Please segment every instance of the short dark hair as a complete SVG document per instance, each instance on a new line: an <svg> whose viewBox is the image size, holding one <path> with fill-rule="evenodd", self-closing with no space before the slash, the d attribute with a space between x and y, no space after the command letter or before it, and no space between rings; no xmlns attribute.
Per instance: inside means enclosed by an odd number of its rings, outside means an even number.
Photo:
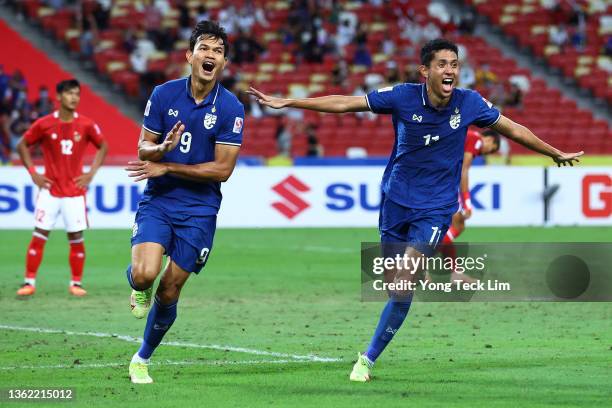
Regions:
<svg viewBox="0 0 612 408"><path fill-rule="evenodd" d="M500 134L495 131L495 130L490 129L486 129L481 133L483 137L492 137L496 146L496 149L491 153L494 153L498 151L500 147L501 143L501 139Z"/></svg>
<svg viewBox="0 0 612 408"><path fill-rule="evenodd" d="M228 55L230 46L227 34L222 26L220 26L217 22L205 20L197 23L192 32L190 39L190 50L193 52L196 44L202 35L209 36L215 39L220 39L223 41L224 49L224 56Z"/></svg>
<svg viewBox="0 0 612 408"><path fill-rule="evenodd" d="M79 88L80 90L80 85L79 81L73 78L72 79L64 80L60 82L56 85L56 92L59 94L70 90L74 88Z"/></svg>
<svg viewBox="0 0 612 408"><path fill-rule="evenodd" d="M433 59L436 52L443 50L449 50L454 52L458 55L458 48L456 44L448 40L442 38L438 38L428 42L422 47L420 55L421 60L421 64L428 67Z"/></svg>

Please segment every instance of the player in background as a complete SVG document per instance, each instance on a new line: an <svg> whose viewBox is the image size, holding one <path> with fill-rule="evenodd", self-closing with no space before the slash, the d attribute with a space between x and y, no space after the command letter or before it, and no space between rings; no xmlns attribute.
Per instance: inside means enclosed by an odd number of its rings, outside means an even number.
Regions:
<svg viewBox="0 0 612 408"><path fill-rule="evenodd" d="M498 133L491 129L485 129L482 133L478 131L469 129L467 133L465 142L460 184L459 193L459 210L452 216L452 223L442 241L439 250L444 257L456 258L456 249L453 242L465 229L465 221L471 217L473 208L471 201L469 185L469 171L474 159L479 156L484 156L498 152L501 145L501 139ZM469 277L456 271L452 271L450 281L457 280L470 282L475 281ZM425 279L429 280L429 276Z"/></svg>
<svg viewBox="0 0 612 408"><path fill-rule="evenodd" d="M80 99L80 83L75 79L58 82L56 88L58 101L60 106L58 110L37 120L26 132L17 144L17 150L23 164L40 190L37 197L35 212L35 228L27 251L24 283L17 292L17 296L32 296L36 289L36 277L49 234L60 214L63 219L70 246L69 261L72 275L69 286L69 292L75 296L83 296L87 293L82 286L82 278L85 259L85 250L83 232L88 226L85 199L86 190L105 158L108 148L98 125L90 119L76 112ZM43 153L44 173L39 174L33 164L29 149L32 145L40 145ZM89 171L83 174L83 156L89 143L93 144L98 150Z"/></svg>
<svg viewBox="0 0 612 408"><path fill-rule="evenodd" d="M395 143L382 179L383 194L380 212L379 229L382 243L402 243L402 252L410 258L434 255L439 239L445 235L457 207L457 197L460 181L466 133L469 126L488 127L534 151L550 157L559 165L573 164L582 153L564 153L541 140L525 127L503 116L495 107L476 92L468 89L456 88L459 72L458 48L455 44L442 38L426 43L421 50L420 74L426 79L425 84L401 84L376 90L364 96L351 96L333 95L314 98L286 99L266 95L253 88L249 90L261 104L278 109L288 107L335 113L371 111L375 113L391 114L395 133ZM370 381L373 364L398 331L409 311L412 294L392 294L383 311L370 344L363 354L359 354L350 376L351 381ZM407 269L391 271L385 274L385 281L406 280L414 281L421 271Z"/></svg>
<svg viewBox="0 0 612 408"><path fill-rule="evenodd" d="M186 58L191 67L191 76L167 82L155 88L146 106L138 148L139 161L130 162L127 171L136 181L149 179L136 215L132 237L132 261L126 272L128 280L133 290L131 298L132 313L139 319L148 314L142 343L129 365L129 375L132 383L149 383L153 381L148 373L148 361L177 316L177 304L182 287L192 274L198 274L205 265L212 249L217 214L221 201L220 183L228 180L235 166L242 141L244 114L243 106L234 95L219 83L229 52L229 42L224 29L214 22L201 21L193 29ZM163 254L169 257L156 291L154 302L150 308L154 281L160 272Z"/></svg>

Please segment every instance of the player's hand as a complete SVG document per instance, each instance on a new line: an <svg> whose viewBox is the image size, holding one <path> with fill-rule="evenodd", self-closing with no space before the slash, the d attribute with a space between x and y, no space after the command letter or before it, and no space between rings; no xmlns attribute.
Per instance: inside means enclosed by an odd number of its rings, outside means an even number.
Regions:
<svg viewBox="0 0 612 408"><path fill-rule="evenodd" d="M247 93L256 97L257 102L261 104L275 109L279 109L283 108L287 106L289 101L286 99L275 97L269 96L263 93L252 87L249 87Z"/></svg>
<svg viewBox="0 0 612 408"><path fill-rule="evenodd" d="M135 182L151 178L159 177L165 175L167 172L167 168L164 163L160 163L148 161L130 161L125 169L128 173L128 176L134 178Z"/></svg>
<svg viewBox="0 0 612 408"><path fill-rule="evenodd" d="M94 176L94 174L90 172L87 172L73 179L78 187L83 188L87 188L91 182Z"/></svg>
<svg viewBox="0 0 612 408"><path fill-rule="evenodd" d="M37 185L40 189L47 188L45 189L50 189L52 184L52 181L48 178L42 174L37 173L32 171L31 176L32 180L36 186Z"/></svg>
<svg viewBox="0 0 612 408"><path fill-rule="evenodd" d="M561 152L558 156L552 158L557 163L558 167L565 166L568 164L571 166L573 166L574 161L577 162L581 161L577 158L581 156L585 153L582 151L575 153L565 153Z"/></svg>
<svg viewBox="0 0 612 408"><path fill-rule="evenodd" d="M178 143L182 134L185 129L185 125L182 124L180 119L167 134L163 142L159 146L159 148L162 153L166 153L174 149Z"/></svg>

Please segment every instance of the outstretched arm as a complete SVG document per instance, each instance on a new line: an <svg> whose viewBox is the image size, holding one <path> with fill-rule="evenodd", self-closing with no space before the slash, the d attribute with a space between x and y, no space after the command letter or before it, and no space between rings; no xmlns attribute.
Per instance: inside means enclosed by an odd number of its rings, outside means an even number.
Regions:
<svg viewBox="0 0 612 408"><path fill-rule="evenodd" d="M280 98L267 95L250 86L248 93L255 96L260 104L276 109L279 109L287 107L312 110L321 112L334 113L361 112L370 110L365 96L354 96L334 95L311 98L293 99Z"/></svg>
<svg viewBox="0 0 612 408"><path fill-rule="evenodd" d="M128 175L138 181L170 174L180 178L200 182L223 182L228 180L235 167L240 148L239 146L235 146L222 144L216 144L215 149L215 160L211 162L189 165L174 163L158 163L150 161L137 161L129 162L129 166L125 169L130 173Z"/></svg>
<svg viewBox="0 0 612 408"><path fill-rule="evenodd" d="M514 141L534 151L552 158L558 166L569 164L572 167L574 161L579 162L578 158L584 154L583 151L572 153L565 153L557 149L540 139L527 128L517 123L502 115L500 119L493 125L490 128L496 131Z"/></svg>

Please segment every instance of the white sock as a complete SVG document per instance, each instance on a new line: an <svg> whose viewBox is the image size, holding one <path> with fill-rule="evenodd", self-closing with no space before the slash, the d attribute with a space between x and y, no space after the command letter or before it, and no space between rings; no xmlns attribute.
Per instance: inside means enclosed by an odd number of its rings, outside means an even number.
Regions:
<svg viewBox="0 0 612 408"><path fill-rule="evenodd" d="M134 363L139 363L148 364L150 360L151 359L145 359L141 358L138 354L138 352L136 352L132 358L131 362Z"/></svg>
<svg viewBox="0 0 612 408"><path fill-rule="evenodd" d="M29 284L34 287L35 287L35 283L36 279L34 278L25 278L24 281L24 283Z"/></svg>
<svg viewBox="0 0 612 408"><path fill-rule="evenodd" d="M81 281L77 281L71 280L70 282L70 286L72 286L76 285L81 286L81 284L82 286Z"/></svg>

